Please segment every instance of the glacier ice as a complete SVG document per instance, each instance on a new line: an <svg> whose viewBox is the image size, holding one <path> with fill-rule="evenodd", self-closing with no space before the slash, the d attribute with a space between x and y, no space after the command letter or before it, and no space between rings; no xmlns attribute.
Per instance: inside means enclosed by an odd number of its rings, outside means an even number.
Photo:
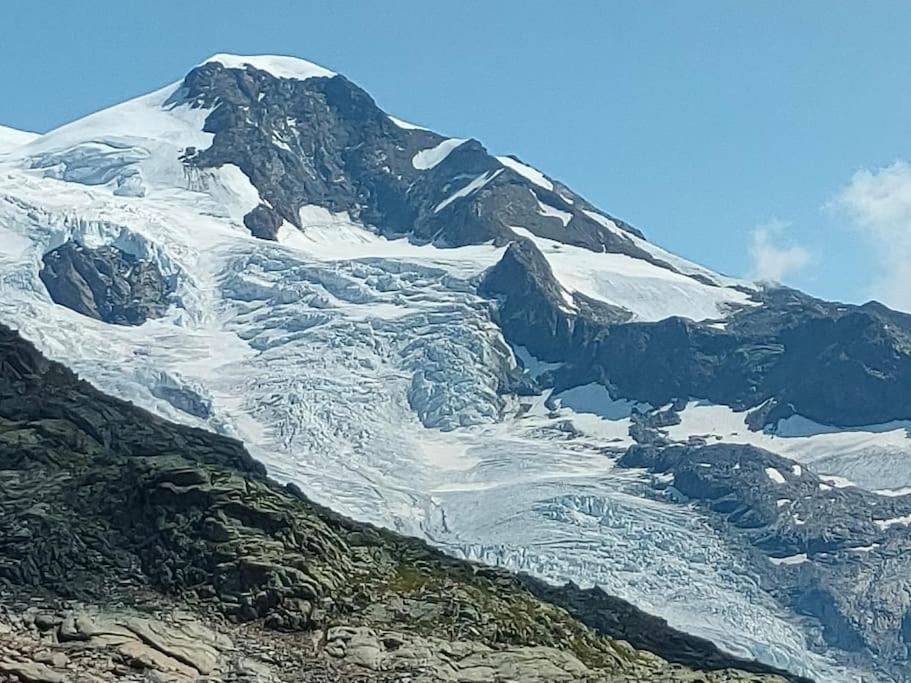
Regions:
<svg viewBox="0 0 911 683"><path fill-rule="evenodd" d="M176 88L172 86L27 143L19 154L0 161L0 319L104 390L172 419L241 438L277 479L297 482L312 498L348 515L423 537L449 552L530 572L550 580L599 585L686 630L710 638L731 652L837 681L839 669L809 649L805 626L764 592L752 572L705 519L689 507L655 501L645 495L646 473L613 467L617 456L628 444L631 406L591 387L525 398L501 393L500 379L521 365L535 375L550 369L523 349L510 349L492 317L492 302L476 294L477 278L503 255L503 247L484 245L446 249L383 238L343 214L307 206L301 213L302 231L284 225L275 244L252 238L241 222L261 198L236 167L191 172L175 160L189 145L205 146L207 135L199 132L206 112L170 107ZM110 326L53 304L38 277L42 254L69 239L93 246L109 244L153 261L176 282L176 302L166 316L135 327ZM662 301L692 307L692 317L718 317L728 300L700 298L702 289L682 291L668 270L653 277ZM688 433L722 430L725 438L774 438L731 427L731 415L704 416L693 404L681 414ZM622 279L634 276L621 268L609 297L645 318L659 315L630 293ZM814 434L804 437L777 437L776 445L823 438L847 438L840 434ZM145 196L121 189L139 176ZM741 291L730 288L712 294L740 301ZM136 120L143 134L118 127Z"/></svg>

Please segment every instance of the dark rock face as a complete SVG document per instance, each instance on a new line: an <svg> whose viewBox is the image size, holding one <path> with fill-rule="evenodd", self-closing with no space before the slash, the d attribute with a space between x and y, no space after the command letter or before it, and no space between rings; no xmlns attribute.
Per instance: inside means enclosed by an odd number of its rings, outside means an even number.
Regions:
<svg viewBox="0 0 911 683"><path fill-rule="evenodd" d="M765 588L785 605L818 621L825 644L842 651L850 662L879 669L902 681L911 650L903 635L911 617L911 574L908 570L911 542L906 525L882 523L911 515L911 495L885 498L854 487L836 488L821 481L814 473L780 456L749 445L715 444L711 445L632 446L620 460L619 466L649 469L653 473L672 474L672 483L662 483L655 486L672 500L700 506L735 545L740 545Z"/></svg>
<svg viewBox="0 0 911 683"><path fill-rule="evenodd" d="M109 245L93 249L69 241L44 255L40 277L53 301L84 315L110 323L124 325L140 325L148 319L163 316L170 304L172 286L154 263L140 259Z"/></svg>
<svg viewBox="0 0 911 683"><path fill-rule="evenodd" d="M258 205L244 217L244 224L250 231L252 235L261 239L272 240L277 239L279 229L282 223L280 216L268 207L264 205Z"/></svg>
<svg viewBox="0 0 911 683"><path fill-rule="evenodd" d="M249 177L265 202L246 221L253 234L274 240L274 227L284 220L301 228L299 210L303 205L317 205L334 212L345 211L390 237L408 236L417 241L452 246L490 242L504 244L516 237L508 226L519 225L535 234L598 251L617 251L655 260L622 235L605 228L583 212L594 208L559 183L551 190L541 187L499 162L474 139L462 143L434 168L418 169L413 164L414 155L447 139L426 129L403 129L392 122L367 93L342 76L298 80L281 79L254 68L230 69L211 62L192 71L183 82L182 102L213 109L204 129L216 135L210 148L186 155L185 162L204 168L233 162ZM539 203L572 215L567 225L541 211ZM445 202L473 181L484 184L465 198ZM617 220L619 230L638 235L638 231Z"/></svg>
<svg viewBox="0 0 911 683"><path fill-rule="evenodd" d="M613 395L661 406L678 399L697 398L743 410L774 401L751 417L751 426L757 430L795 412L822 423L843 426L866 425L911 418L911 329L906 316L874 303L856 306L824 302L790 289L771 289L760 293L761 305L741 309L730 317L724 330L681 318L671 318L651 323L629 323L592 311L571 312L560 306L560 294L530 281L546 282L547 275L530 259L512 261L513 271L520 267L523 273L504 278L499 265L488 274L481 290L500 299L499 319L507 339L547 361L568 363L559 382L568 385L598 381L608 386ZM545 325L522 308L550 311ZM537 301L541 296L549 297L549 305Z"/></svg>
<svg viewBox="0 0 911 683"><path fill-rule="evenodd" d="M171 424L129 404L103 395L57 363L49 362L15 333L0 326L0 592L28 602L31 595L115 603L117 610L141 608L155 612L164 604L242 622L258 621L267 629L301 636L297 647L311 649L315 634L330 641L324 654L344 660L347 639L390 653L407 643L419 643L429 654L419 664L425 667L439 649L484 649L484 665L496 680L514 676L517 650L535 658L531 667L549 666L559 680L721 681L781 681L795 679L751 663L742 671L738 660L711 655L703 666L695 655L682 664L669 664L646 651L663 652L665 637L671 637L675 662L681 649L697 654L705 645L658 624L660 636L644 632L657 625L641 617L632 622L621 616L636 611L624 603L602 602L604 609L621 609L621 615L607 615L591 629L540 597L515 575L447 557L421 542L340 517L309 502L295 486L282 487L266 478L263 466L250 457L239 442L199 430ZM58 630L61 639L89 640L97 633L118 633L121 643L142 632L141 640L192 667L188 677L215 667L217 651L201 660L185 649L193 642L176 634L149 635L146 621L132 619L112 632L104 615L72 621L51 609L37 628ZM644 647L640 651L611 638L618 633ZM25 662L10 671L45 671ZM157 655L141 666L152 669L163 661ZM439 664L452 673L453 661L448 658ZM419 666L405 661L397 674ZM388 680L379 674L362 680ZM361 667L377 664L355 659Z"/></svg>

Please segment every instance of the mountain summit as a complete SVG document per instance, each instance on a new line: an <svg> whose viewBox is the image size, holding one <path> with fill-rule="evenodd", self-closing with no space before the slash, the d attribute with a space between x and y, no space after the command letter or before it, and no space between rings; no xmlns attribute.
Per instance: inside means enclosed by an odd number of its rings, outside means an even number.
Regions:
<svg viewBox="0 0 911 683"><path fill-rule="evenodd" d="M390 116L346 76L288 57L216 55L165 88L0 150L0 320L98 387L168 419L238 438L278 481L297 483L307 495L341 513L426 539L449 554L525 571L546 580L599 586L733 653L832 682L862 675L906 682L911 642L909 526L911 522L911 317L874 303L854 307L714 273L651 244L642 233L516 156L492 155L478 140L447 137Z"/></svg>

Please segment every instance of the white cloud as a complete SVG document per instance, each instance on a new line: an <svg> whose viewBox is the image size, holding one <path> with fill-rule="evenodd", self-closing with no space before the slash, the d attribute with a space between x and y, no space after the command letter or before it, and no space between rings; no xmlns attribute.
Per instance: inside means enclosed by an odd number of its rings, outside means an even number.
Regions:
<svg viewBox="0 0 911 683"><path fill-rule="evenodd" d="M804 246L780 244L789 223L775 220L757 227L753 231L749 250L751 261L751 270L750 277L755 280L778 283L789 275L806 267L812 260L811 254Z"/></svg>
<svg viewBox="0 0 911 683"><path fill-rule="evenodd" d="M837 197L836 204L848 212L857 229L868 238L878 257L879 269L871 282L871 295L893 307L911 311L911 164L904 161L898 161L891 165L880 169L858 171Z"/></svg>

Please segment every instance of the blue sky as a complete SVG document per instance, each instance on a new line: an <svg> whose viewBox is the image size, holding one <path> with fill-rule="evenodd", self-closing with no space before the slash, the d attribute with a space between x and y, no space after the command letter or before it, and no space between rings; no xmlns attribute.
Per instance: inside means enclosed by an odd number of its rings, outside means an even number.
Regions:
<svg viewBox="0 0 911 683"><path fill-rule="evenodd" d="M911 237L911 139L911 3L903 1L644 2L500 0L450 3L398 1L268 2L44 2L6 2L0 27L0 56L5 64L0 124L41 131L173 81L214 52L293 54L324 64L363 86L390 113L450 135L477 137L494 153L513 153L566 183L604 209L631 222L662 246L729 274L772 276L821 296L859 302L876 295L899 307L911 307Z"/></svg>

